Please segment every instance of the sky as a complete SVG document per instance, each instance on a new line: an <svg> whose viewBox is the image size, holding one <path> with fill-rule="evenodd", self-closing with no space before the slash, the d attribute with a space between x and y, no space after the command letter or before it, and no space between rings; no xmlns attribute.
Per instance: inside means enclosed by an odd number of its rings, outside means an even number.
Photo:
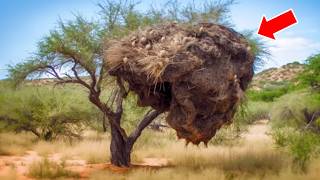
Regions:
<svg viewBox="0 0 320 180"><path fill-rule="evenodd" d="M36 51L37 43L41 39L57 26L57 20L60 18L64 20L68 20L73 19L75 14L80 14L90 19L96 19L99 11L97 3L104 0L0 0L0 79L7 78L7 66L17 64L30 56ZM298 24L276 34L276 40L263 39L270 49L271 57L267 59L264 69L272 67L277 67L295 61L304 62L305 59L312 55L320 52L320 10L320 1L316 0L237 0L237 3L231 7L231 12L230 17L236 31L251 30L256 32L260 24L263 14L268 20L289 9L293 9L298 20ZM160 8L166 0L139 0L141 2L137 8L141 10L145 10L152 5ZM183 4L191 0L178 0Z"/></svg>

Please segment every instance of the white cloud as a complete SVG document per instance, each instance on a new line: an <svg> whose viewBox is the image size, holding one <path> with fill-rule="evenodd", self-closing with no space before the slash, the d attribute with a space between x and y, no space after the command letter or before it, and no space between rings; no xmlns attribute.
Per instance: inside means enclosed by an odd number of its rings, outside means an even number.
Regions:
<svg viewBox="0 0 320 180"><path fill-rule="evenodd" d="M270 51L271 55L272 55L271 60L268 60L265 66L265 68L273 67L277 67L291 62L296 61L302 62L307 58L312 55L320 52L320 42L316 42L312 40L302 37L293 37L287 36L289 37L278 38L274 40L267 41L267 43L270 47Z"/></svg>

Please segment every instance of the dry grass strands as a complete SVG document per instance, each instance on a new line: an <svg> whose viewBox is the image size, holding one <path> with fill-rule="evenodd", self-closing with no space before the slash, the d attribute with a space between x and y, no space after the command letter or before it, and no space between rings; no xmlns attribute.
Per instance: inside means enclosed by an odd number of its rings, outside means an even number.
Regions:
<svg viewBox="0 0 320 180"><path fill-rule="evenodd" d="M151 106L156 109L163 111L169 111L167 121L171 127L175 129L179 138L184 138L187 142L191 142L195 144L202 142L207 143L224 124L230 123L235 112L236 107L253 75L253 63L254 57L248 50L249 45L244 37L231 29L216 24L180 25L172 23L147 28L134 33L123 39L117 42L113 42L105 51L105 59L107 66L111 68L109 74L120 77L128 82L130 89L138 94L139 98L138 105L143 106Z"/></svg>

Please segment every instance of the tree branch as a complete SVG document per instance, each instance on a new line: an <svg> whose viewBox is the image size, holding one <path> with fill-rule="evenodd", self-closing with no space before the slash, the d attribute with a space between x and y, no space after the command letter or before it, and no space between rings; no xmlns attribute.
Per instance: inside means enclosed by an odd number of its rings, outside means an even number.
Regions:
<svg viewBox="0 0 320 180"><path fill-rule="evenodd" d="M105 64L103 60L101 67L99 75L99 77L98 81L96 85L96 91L99 93L101 93L101 87L104 77L104 68L105 70L104 66Z"/></svg>
<svg viewBox="0 0 320 180"><path fill-rule="evenodd" d="M117 80L117 84L119 88L119 92L116 99L116 103L117 107L116 108L116 112L114 113L118 114L122 114L123 110L123 105L122 107L123 101L123 99L126 98L128 93L125 88L122 80L120 77L117 77L116 82Z"/></svg>
<svg viewBox="0 0 320 180"><path fill-rule="evenodd" d="M90 84L88 84L80 78L76 69L77 64L79 63L75 62L73 67L70 69L73 71L74 75L76 78L79 84L81 84L87 88L91 91L93 89L88 85Z"/></svg>
<svg viewBox="0 0 320 180"><path fill-rule="evenodd" d="M136 129L132 132L128 138L128 143L131 145L133 145L137 139L138 139L142 132L153 120L159 116L162 112L155 110L151 110L153 111L149 111L140 122Z"/></svg>
<svg viewBox="0 0 320 180"><path fill-rule="evenodd" d="M53 66L49 65L46 67L49 68L52 72L51 74L50 70L48 73L52 75L58 79L61 80L63 80L59 75Z"/></svg>

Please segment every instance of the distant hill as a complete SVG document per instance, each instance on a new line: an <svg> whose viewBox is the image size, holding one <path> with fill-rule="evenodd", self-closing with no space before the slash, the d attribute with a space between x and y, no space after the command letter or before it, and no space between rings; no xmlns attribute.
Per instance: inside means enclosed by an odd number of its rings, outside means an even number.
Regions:
<svg viewBox="0 0 320 180"><path fill-rule="evenodd" d="M301 64L297 62L293 62L295 63L290 63L286 65L282 66L278 68L273 68L267 69L259 73L255 74L251 83L249 89L254 90L259 90L275 86L280 86L295 79L295 77L304 70L305 66L304 64ZM38 79L26 81L26 85L34 85L38 86L47 85L51 85L55 84L56 80L57 79L49 78L45 78L41 79ZM87 83L91 80L87 77L82 77Z"/></svg>
<svg viewBox="0 0 320 180"><path fill-rule="evenodd" d="M305 66L304 64L301 64L297 62L293 62L295 63L290 63L286 65L284 65L278 68L272 68L268 69L256 74L254 77L252 83L251 81L250 89L255 90L259 90L264 89L271 86L278 86L294 80L297 76L300 73L304 70Z"/></svg>

